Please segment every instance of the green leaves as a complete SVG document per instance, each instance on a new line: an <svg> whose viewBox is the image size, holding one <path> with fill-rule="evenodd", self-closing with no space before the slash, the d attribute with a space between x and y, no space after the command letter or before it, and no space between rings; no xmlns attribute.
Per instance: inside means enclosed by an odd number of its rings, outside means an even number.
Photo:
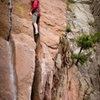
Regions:
<svg viewBox="0 0 100 100"><path fill-rule="evenodd" d="M97 42L97 43L100 42L100 32L96 32L95 34L90 34L90 35L92 39L94 44Z"/></svg>
<svg viewBox="0 0 100 100"><path fill-rule="evenodd" d="M84 34L80 36L77 37L76 42L78 47L80 47L80 50L78 54L72 54L71 58L72 56L72 59L76 59L77 61L76 60L76 65L78 65L78 63L82 64L83 65L88 59L92 53L88 51L90 48L94 48L93 47L96 43L100 42L100 32L95 32L97 33L88 35ZM86 51L90 53L85 54L81 52L84 50L88 50Z"/></svg>
<svg viewBox="0 0 100 100"><path fill-rule="evenodd" d="M93 26L94 22L93 21L89 21L88 24L91 26Z"/></svg>
<svg viewBox="0 0 100 100"><path fill-rule="evenodd" d="M83 50L85 50L90 49L93 45L93 41L90 35L83 34L83 35L78 37L76 40L77 46L83 48Z"/></svg>
<svg viewBox="0 0 100 100"><path fill-rule="evenodd" d="M71 32L71 25L69 23L66 28L66 32Z"/></svg>
<svg viewBox="0 0 100 100"><path fill-rule="evenodd" d="M83 65L88 59L89 56L90 58L91 52L90 52L86 54L72 54L71 57L73 59L79 60L77 61L79 62Z"/></svg>

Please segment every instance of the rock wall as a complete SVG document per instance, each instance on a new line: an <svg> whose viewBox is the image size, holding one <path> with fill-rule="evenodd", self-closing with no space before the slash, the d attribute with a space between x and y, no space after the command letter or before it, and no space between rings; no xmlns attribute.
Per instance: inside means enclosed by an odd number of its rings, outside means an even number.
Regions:
<svg viewBox="0 0 100 100"><path fill-rule="evenodd" d="M95 25L94 25L96 30L99 31L100 31L100 22L99 24L100 18L100 1L98 0L93 0L93 4L91 6L92 13L94 17L95 21Z"/></svg>
<svg viewBox="0 0 100 100"><path fill-rule="evenodd" d="M33 94L32 99L35 100L51 100L51 92L53 76L54 67L55 61L55 57L57 53L58 49L59 42L59 38L61 35L63 31L64 33L66 21L66 13L63 11L66 11L66 3L61 0L57 0L53 1L49 0L42 0L44 1L40 1L41 7L41 11L40 28L40 39L37 44L36 51L37 52L36 59L36 74L34 79L33 88ZM60 22L58 21L63 20ZM38 77L39 76L41 77Z"/></svg>
<svg viewBox="0 0 100 100"><path fill-rule="evenodd" d="M67 17L66 14L66 5L65 0L41 0L40 3L41 13L40 24L39 29L40 27L40 38L38 38L37 42L34 41L33 30L31 20L31 16L29 16L30 8L31 10L30 0L13 0L12 30L10 40L6 41L8 37L9 30L8 17L8 2L5 0L1 0L0 3L0 60L0 100L100 100L100 55L100 45L97 45L95 53L92 49L92 55L87 63L83 66L79 66L79 68L73 64L73 62L71 59L71 52L75 52L75 53L79 52L79 47L78 49L74 40L75 38L83 33L87 34L99 31L99 9L99 0L67 0ZM67 18L67 24L69 23L71 26L71 32L65 32L66 24L66 16ZM92 21L92 25L88 24Z"/></svg>
<svg viewBox="0 0 100 100"><path fill-rule="evenodd" d="M13 63L11 51L11 47L10 47L9 43L0 37L0 100L15 100L16 98L16 89L15 76L15 72L13 67Z"/></svg>
<svg viewBox="0 0 100 100"><path fill-rule="evenodd" d="M87 63L83 66L79 65L81 66L78 67L74 65L70 65L71 61L70 60L70 53L68 53L68 51L72 52L77 53L79 52L79 48L77 48L77 46L75 42L75 38L80 35L84 33L86 34L93 33L97 31L99 31L98 25L99 19L100 18L95 16L99 16L99 1L97 0L91 1L93 0L68 0L67 3L67 24L69 23L71 26L71 32L66 32L65 36L64 37L64 44L66 44L66 41L70 43L69 44L67 47L67 51L65 45L63 45L59 48L64 48L65 52L61 53L63 52L58 53L58 58L57 56L56 62L54 78L54 83L52 91L53 96L52 100L99 100L100 98L100 73L100 68L99 64L100 60L99 55L99 44L96 49L96 54L93 50L92 52L92 56L89 59ZM93 25L88 24L93 21ZM68 50L69 47L68 47L70 44L70 49ZM63 55L64 53L66 56ZM92 11L91 9L92 6Z"/></svg>
<svg viewBox="0 0 100 100"><path fill-rule="evenodd" d="M1 0L0 3L0 32L0 43L0 69L3 73L0 73L0 100L47 100L51 100L51 91L52 85L54 64L55 64L54 60L58 50L59 38L64 31L66 26L66 5L64 1L60 0L54 0L56 1L48 0L49 1L45 0L40 1L41 10L40 29L40 37L37 42L38 43L35 43L33 35L33 29L31 20L31 16L29 16L29 14L31 7L30 0L23 0L17 1L19 0L14 0L12 1L13 5L12 24L12 30L10 39L8 42L6 41L8 37L9 33L8 15L8 2L5 1L7 0ZM8 82L6 84L5 80L6 81ZM6 58L4 57L7 56Z"/></svg>
<svg viewBox="0 0 100 100"><path fill-rule="evenodd" d="M70 89L68 93L69 97L69 100L71 99L74 100L78 99L79 100L99 100L100 98L100 80L99 76L100 78L99 69L100 69L99 66L98 59L99 61L98 57L99 55L98 50L99 44L96 50L96 53L92 51L92 55L89 59L89 61L85 64L87 65L81 66L80 65L79 71L76 67L75 69L75 66L70 69L69 70L69 76L68 74L70 81ZM74 39L76 34L79 35L77 31L79 31L79 32L81 35L83 31L86 34L89 34L90 32L94 33L92 32L97 32L98 28L98 24L97 20L98 18L96 19L94 15L93 13L92 15L93 11L95 14L97 10L99 10L99 8L95 10L94 11L92 7L92 11L90 7L94 5L96 8L99 3L98 4L94 3L96 4L93 3L98 1L93 0L95 1L86 0L88 1L86 3L82 3L82 1L79 3L76 2L70 5L69 4L69 9L71 10L74 15L74 19L72 20L73 22L72 21L71 23L69 19L69 24L70 22L72 26L72 31L75 30L73 35L70 33L68 33L68 37L70 42L72 42L72 46L71 50L75 52L76 52L78 52L78 50L76 47L76 51L75 50L76 45L73 45L72 39L73 39L72 37L74 36ZM90 20L91 21L93 22L93 26L89 25ZM71 8L71 5L75 6L75 8ZM77 92L75 94L71 93L73 92ZM74 98L72 95L72 94L76 96ZM75 25L74 28L73 27L73 25L74 25ZM70 13L70 11L67 12ZM72 25L72 24L72 23L74 24ZM80 31L81 29L82 31ZM75 10L72 10L73 9ZM76 24L75 23L76 21Z"/></svg>
<svg viewBox="0 0 100 100"><path fill-rule="evenodd" d="M0 21L0 37L4 37L2 38L7 39L9 27L8 24L8 7L7 3L9 2L2 0L4 1L1 0L0 3L0 10L1 8L0 13L0 19L3 19L1 20ZM5 8L5 9L4 10L4 8Z"/></svg>

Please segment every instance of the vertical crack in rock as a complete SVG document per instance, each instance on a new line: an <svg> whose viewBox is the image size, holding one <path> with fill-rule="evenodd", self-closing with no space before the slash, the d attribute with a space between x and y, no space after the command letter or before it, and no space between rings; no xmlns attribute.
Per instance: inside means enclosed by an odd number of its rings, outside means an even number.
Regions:
<svg viewBox="0 0 100 100"><path fill-rule="evenodd" d="M31 100L51 100L51 91L52 85L53 73L52 69L54 65L53 64L54 61L53 61L51 56L48 51L48 49L45 44L44 44L39 41L37 44L36 51L36 55L35 60L36 58L35 64L36 62L35 71L35 75L33 80L32 91L31 96Z"/></svg>
<svg viewBox="0 0 100 100"><path fill-rule="evenodd" d="M41 16L41 20L40 24L41 30L40 34L41 36L41 40L40 44L37 44L36 52L35 63L35 73L33 81L31 97L31 100L51 100L51 93L53 77L54 65L55 61L54 60L56 55L58 51L58 47L57 49L59 42L59 36L61 36L62 31L66 30L65 29L66 19L65 11L66 13L66 3L61 0L55 0L51 2L51 0L42 0L44 1L40 1L41 5L41 12L43 16ZM57 11L53 11L54 8ZM58 6L59 5L61 6ZM61 20L63 21L60 21Z"/></svg>
<svg viewBox="0 0 100 100"><path fill-rule="evenodd" d="M14 96L14 100L17 100L17 89L16 85L17 87L16 82L16 72L14 66L14 57L12 45L11 41L8 40L10 40L12 28L12 0L10 0L8 1L9 9L9 29L7 41L9 41L9 48L10 57L11 63L10 61L11 73L11 79L13 83L12 82L13 86L12 85L13 88Z"/></svg>
<svg viewBox="0 0 100 100"><path fill-rule="evenodd" d="M37 43L35 53L35 71L33 79L32 89L31 94L31 100L41 100L39 92L40 83L41 79L41 70L40 63L38 59L38 55L39 51L37 50L41 50L38 48L41 46L39 42L41 41L37 40L36 41Z"/></svg>
<svg viewBox="0 0 100 100"><path fill-rule="evenodd" d="M62 56L58 59L60 59L62 63L61 64L57 64L57 63L58 62L56 58L55 71L53 78L53 82L52 95L52 100L61 100L59 99L64 100L69 100L67 96L67 90L70 86L70 84L68 84L69 80L68 75L68 69L70 65L71 67L71 61L69 52L70 50L68 45L67 44L68 42L66 38L64 36L63 39L62 39L60 44L59 49L58 55L60 55Z"/></svg>
<svg viewBox="0 0 100 100"><path fill-rule="evenodd" d="M11 35L12 27L12 0L9 0L8 5L9 3L9 29L7 41L9 41Z"/></svg>

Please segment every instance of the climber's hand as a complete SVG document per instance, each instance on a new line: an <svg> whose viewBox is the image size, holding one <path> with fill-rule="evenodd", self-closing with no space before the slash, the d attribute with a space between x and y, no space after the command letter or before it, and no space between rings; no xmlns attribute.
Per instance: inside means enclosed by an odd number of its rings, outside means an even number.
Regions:
<svg viewBox="0 0 100 100"><path fill-rule="evenodd" d="M29 15L32 16L32 13L30 11Z"/></svg>

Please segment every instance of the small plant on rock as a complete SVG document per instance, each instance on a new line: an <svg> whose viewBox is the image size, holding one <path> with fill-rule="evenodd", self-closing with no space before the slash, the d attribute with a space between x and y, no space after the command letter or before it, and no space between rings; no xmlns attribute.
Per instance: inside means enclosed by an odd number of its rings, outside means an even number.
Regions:
<svg viewBox="0 0 100 100"><path fill-rule="evenodd" d="M79 61L82 66L88 59L89 56L90 58L91 52L90 52L86 54L72 54L72 59L77 59L76 64L77 66L78 64Z"/></svg>
<svg viewBox="0 0 100 100"><path fill-rule="evenodd" d="M100 41L100 32L96 32L95 34L90 34L90 35L92 39L94 44L97 43L99 43Z"/></svg>
<svg viewBox="0 0 100 100"><path fill-rule="evenodd" d="M66 32L71 32L71 25L69 23L66 28Z"/></svg>
<svg viewBox="0 0 100 100"><path fill-rule="evenodd" d="M88 24L91 26L93 26L94 22L93 21L89 21Z"/></svg>
<svg viewBox="0 0 100 100"><path fill-rule="evenodd" d="M76 63L74 64L78 65L78 63L82 64L82 65L87 61L91 54L91 52L85 53L87 54L82 53L83 50L88 50L94 46L94 45L100 38L98 40L98 33L93 34L95 35L88 35L84 34L80 36L77 37L76 42L78 47L80 47L80 50L78 54L72 54L72 59L76 59Z"/></svg>

